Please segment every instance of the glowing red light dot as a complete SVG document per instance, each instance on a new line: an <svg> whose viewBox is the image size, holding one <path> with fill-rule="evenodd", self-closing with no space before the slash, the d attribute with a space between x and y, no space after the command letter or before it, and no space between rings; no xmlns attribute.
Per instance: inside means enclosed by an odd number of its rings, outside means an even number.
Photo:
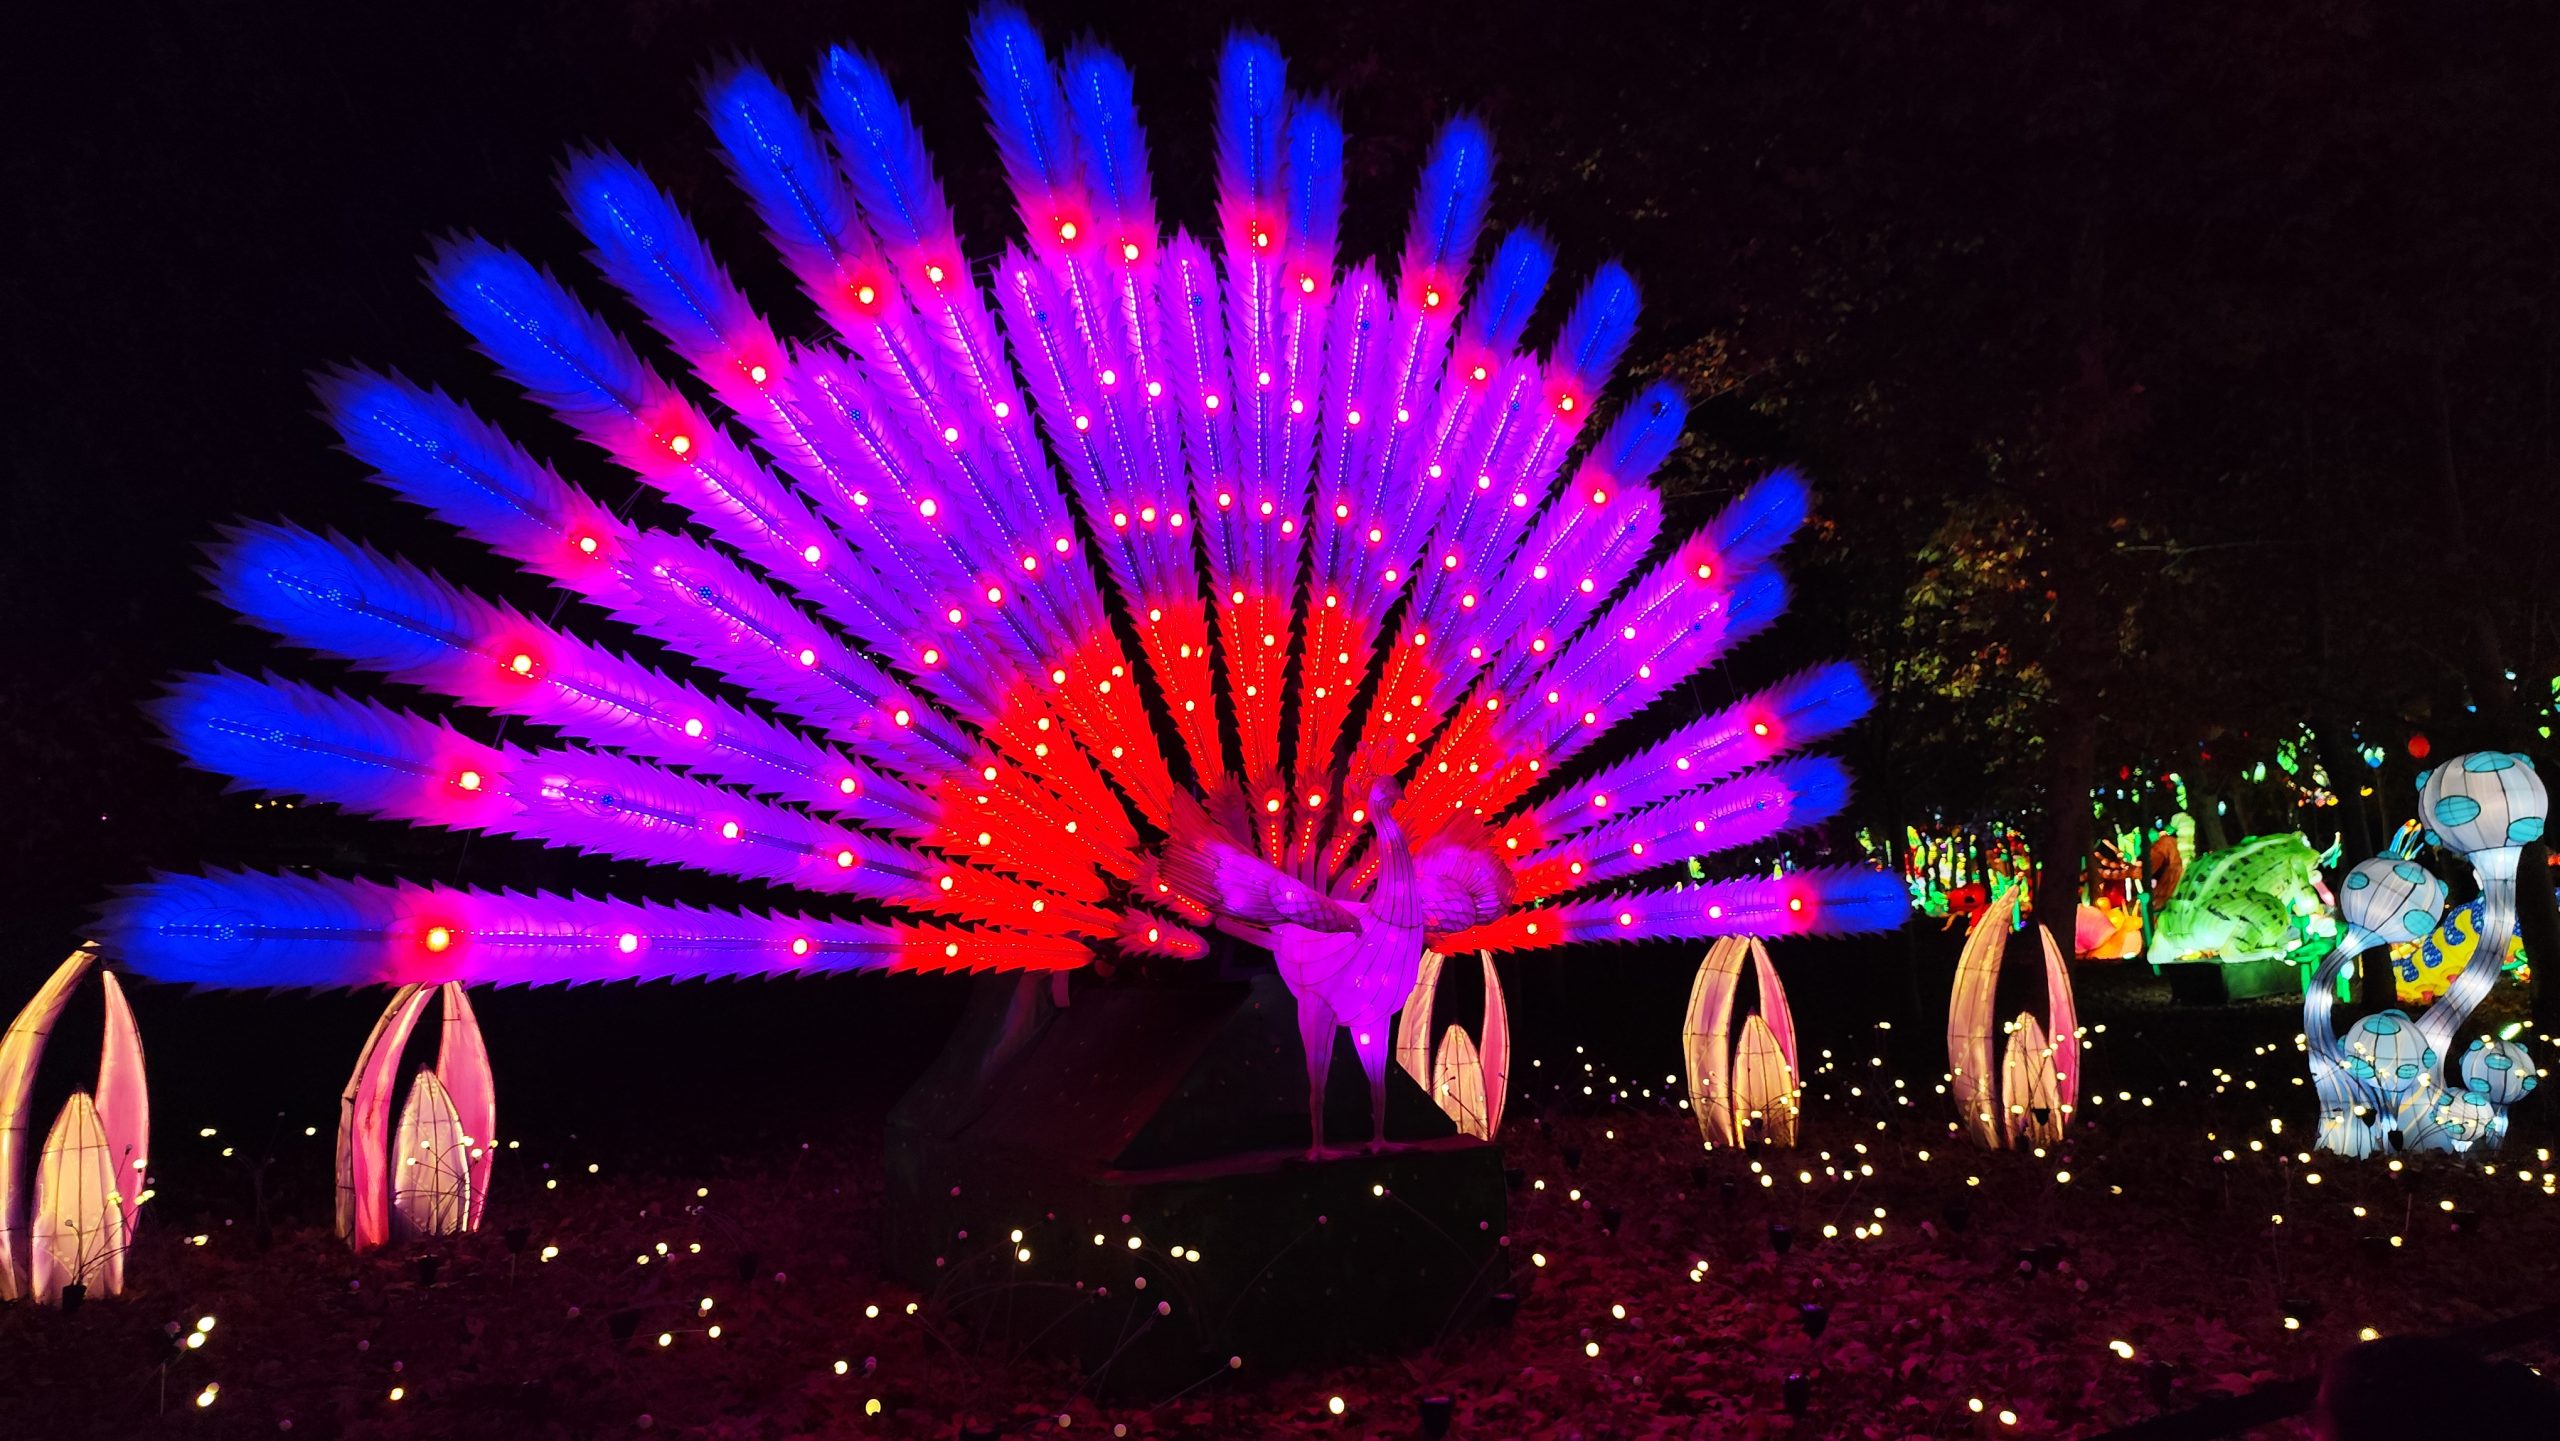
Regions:
<svg viewBox="0 0 2560 1441"><path fill-rule="evenodd" d="M453 940L453 932L446 926L433 926L424 933L423 941L425 948L432 953L441 953L449 948Z"/></svg>
<svg viewBox="0 0 2560 1441"><path fill-rule="evenodd" d="M456 786L467 792L475 792L481 788L482 780L480 773L475 770L463 770L456 778Z"/></svg>
<svg viewBox="0 0 2560 1441"><path fill-rule="evenodd" d="M508 663L508 669L520 676L529 675L534 666L534 661L529 653L519 652L512 656Z"/></svg>

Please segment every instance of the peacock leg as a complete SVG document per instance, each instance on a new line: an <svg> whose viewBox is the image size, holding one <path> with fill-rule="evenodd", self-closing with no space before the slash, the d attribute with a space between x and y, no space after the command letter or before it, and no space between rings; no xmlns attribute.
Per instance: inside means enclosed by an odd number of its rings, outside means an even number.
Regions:
<svg viewBox="0 0 2560 1441"><path fill-rule="evenodd" d="M1326 1155L1324 1143L1324 1118L1326 1079L1339 1021L1321 997L1311 993L1298 996L1298 1024L1306 1059L1309 1086L1310 1144L1308 1159L1323 1159Z"/></svg>
<svg viewBox="0 0 2560 1441"><path fill-rule="evenodd" d="M1374 1152L1385 1149L1387 1087L1384 1079L1389 1051L1389 1029L1382 1021L1354 1022L1351 1029L1354 1047L1368 1084L1373 1126L1369 1150Z"/></svg>

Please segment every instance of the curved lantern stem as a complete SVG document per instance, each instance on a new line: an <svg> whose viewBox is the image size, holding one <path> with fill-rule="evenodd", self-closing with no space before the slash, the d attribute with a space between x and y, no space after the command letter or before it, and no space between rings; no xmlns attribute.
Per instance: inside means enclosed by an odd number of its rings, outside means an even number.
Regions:
<svg viewBox="0 0 2560 1441"><path fill-rule="evenodd" d="M2521 853L2519 848L2500 848L2472 853L2469 857L2482 890L2483 912L2476 948L2460 973L2449 984L2445 993L2418 1018L2418 1031L2440 1059L2440 1080L2452 1036L2493 989L2515 933L2517 918L2516 891Z"/></svg>
<svg viewBox="0 0 2560 1441"><path fill-rule="evenodd" d="M2360 1082L2346 1066L2347 1056L2335 1030L2335 984L2347 967L2380 940L2371 933L2351 924L2346 927L2337 946L2316 966L2304 1002L2304 1028L2316 1092L2321 1108L2316 1144L2323 1150L2357 1160L2373 1154L2376 1126L2383 1113L2381 1098Z"/></svg>
<svg viewBox="0 0 2560 1441"><path fill-rule="evenodd" d="M375 1026L342 1095L337 1158L337 1232L358 1252L382 1245L390 1236L390 1184L387 1168L390 1099L401 1053L433 988L422 983L401 986Z"/></svg>

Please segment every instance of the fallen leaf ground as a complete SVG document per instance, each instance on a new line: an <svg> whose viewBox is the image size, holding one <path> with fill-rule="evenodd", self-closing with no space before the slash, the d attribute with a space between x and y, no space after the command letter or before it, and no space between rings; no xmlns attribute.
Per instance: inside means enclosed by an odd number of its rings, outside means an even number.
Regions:
<svg viewBox="0 0 2560 1441"><path fill-rule="evenodd" d="M1517 1315L1506 1325L1480 1320L1434 1351L1308 1375L1244 1363L1178 1397L1099 1402L1063 1361L1005 1356L951 1322L941 1299L883 1283L875 1267L880 1107L870 1101L800 1132L731 1133L713 1117L668 1116L661 1145L521 1134L502 1158L486 1232L435 1246L432 1279L411 1247L355 1259L298 1215L263 1228L226 1136L162 1136L161 1191L125 1297L70 1313L0 1307L0 1437L952 1437L978 1426L1009 1437L1414 1437L1419 1397L1448 1395L1457 1438L2074 1436L2311 1371L2360 1334L2454 1329L2549 1302L2560 1229L2546 1130L2527 1129L2491 1164L2344 1165L2300 1157L2308 1104L2288 1006L2179 1013L2138 979L2087 987L2092 1103L2068 1143L2047 1154L1982 1154L1951 1137L1927 1038L1877 1031L1832 1051L1814 1075L1802 1148L1704 1156L1674 1086L1565 1051L1526 1071L1504 1144L1522 1180L1510 1198ZM327 1128L279 1130L275 1186L326 1184Z"/></svg>

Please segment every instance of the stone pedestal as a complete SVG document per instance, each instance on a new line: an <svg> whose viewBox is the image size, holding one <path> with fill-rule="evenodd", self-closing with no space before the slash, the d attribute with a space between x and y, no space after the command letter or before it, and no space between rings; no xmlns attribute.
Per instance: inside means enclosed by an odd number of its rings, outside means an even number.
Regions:
<svg viewBox="0 0 2560 1441"><path fill-rule="evenodd" d="M2297 968L2278 958L2231 964L2209 961L2164 963L2155 968L2169 981L2172 1000L2181 1005L2220 1005L2290 993L2299 996L2303 983Z"/></svg>
<svg viewBox="0 0 2560 1441"><path fill-rule="evenodd" d="M1240 1358L1259 1372L1426 1344L1466 1323L1509 1279L1501 1247L1507 1206L1500 1148L1459 1136L1417 1085L1390 1068L1389 1147L1368 1155L1368 1092L1347 1043L1338 1047L1328 1085L1328 1137L1343 1153L1308 1161L1304 1069L1291 1000L1275 976L1162 986L1095 985L1057 1006L1047 977L987 980L942 1058L891 1114L887 1147L886 1266L995 1348L1065 1350L1114 1395L1152 1402Z"/></svg>

